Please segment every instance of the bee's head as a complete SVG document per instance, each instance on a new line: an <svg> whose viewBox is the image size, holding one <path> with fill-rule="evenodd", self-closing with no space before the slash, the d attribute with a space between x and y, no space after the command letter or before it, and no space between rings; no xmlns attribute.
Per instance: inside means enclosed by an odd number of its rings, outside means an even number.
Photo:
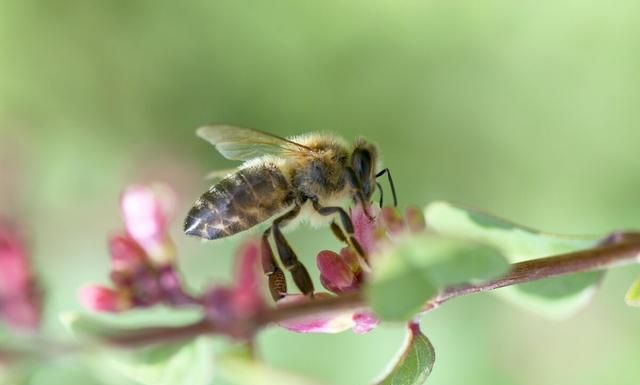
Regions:
<svg viewBox="0 0 640 385"><path fill-rule="evenodd" d="M354 172L362 187L362 191L366 199L369 201L376 187L376 169L378 166L378 153L376 148L373 144L361 139L356 142L355 147L351 155L350 164Z"/></svg>

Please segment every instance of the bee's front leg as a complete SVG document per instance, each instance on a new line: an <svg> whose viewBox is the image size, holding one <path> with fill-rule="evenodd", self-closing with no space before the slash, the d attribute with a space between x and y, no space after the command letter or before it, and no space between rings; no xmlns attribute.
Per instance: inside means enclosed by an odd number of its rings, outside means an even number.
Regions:
<svg viewBox="0 0 640 385"><path fill-rule="evenodd" d="M272 226L272 230L277 250L281 261L285 268L291 272L294 282L298 288L303 294L313 296L314 290L313 283L307 270L302 264L282 233L281 229L298 215L300 211L300 206L296 205L295 207L285 214L275 219Z"/></svg>
<svg viewBox="0 0 640 385"><path fill-rule="evenodd" d="M363 248L355 237L353 224L348 214L343 208L338 206L332 207L325 207L321 206L317 199L312 199L313 208L321 215L326 216L337 214L339 215L342 225L347 235L345 235L335 222L332 221L331 228L335 236L342 241L353 247L357 254L364 259L364 261L368 263L368 258Z"/></svg>

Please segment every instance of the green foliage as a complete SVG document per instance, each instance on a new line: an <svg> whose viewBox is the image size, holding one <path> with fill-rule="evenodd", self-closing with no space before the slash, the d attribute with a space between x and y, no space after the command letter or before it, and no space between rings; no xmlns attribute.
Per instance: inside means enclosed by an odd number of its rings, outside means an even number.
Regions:
<svg viewBox="0 0 640 385"><path fill-rule="evenodd" d="M143 385L209 385L214 375L214 360L211 339L207 337L200 337L189 341L173 343L167 343L132 349L101 349L97 351L95 363L101 368L110 367L125 377ZM88 339L105 337L122 333L126 333L126 329L85 314L65 314L60 317L62 322L74 335Z"/></svg>
<svg viewBox="0 0 640 385"><path fill-rule="evenodd" d="M270 385L274 384L283 385L324 385L317 381L305 378L269 367L262 363L253 359L246 349L235 349L222 354L217 361L217 376L229 384L238 385Z"/></svg>
<svg viewBox="0 0 640 385"><path fill-rule="evenodd" d="M628 290L625 297L625 302L630 306L640 307L640 279L637 279Z"/></svg>
<svg viewBox="0 0 640 385"><path fill-rule="evenodd" d="M423 384L431 372L435 361L435 351L429 339L414 325L410 330L404 346L401 351L400 355L388 374L379 382L375 385L416 385Z"/></svg>
<svg viewBox="0 0 640 385"><path fill-rule="evenodd" d="M373 276L367 291L369 301L374 310L384 320L408 320L419 312L424 302L435 295L441 288L467 282L478 282L496 277L506 272L508 268L507 260L495 249L475 242L430 235L421 234L409 236L396 243L383 252L375 266Z"/></svg>
<svg viewBox="0 0 640 385"><path fill-rule="evenodd" d="M214 362L210 338L200 337L194 340L180 343L165 344L127 351L115 350L103 353L107 364L125 376L143 385L209 385L213 379L214 369Z"/></svg>
<svg viewBox="0 0 640 385"><path fill-rule="evenodd" d="M436 202L429 205L425 212L428 227L441 234L484 243L500 250L511 263L594 247L600 239L594 238L564 236L540 232L478 211L454 206L445 202ZM569 276L553 278L500 289L496 293L520 305L548 316L559 318L567 316L586 304L602 276L601 272L573 274Z"/></svg>

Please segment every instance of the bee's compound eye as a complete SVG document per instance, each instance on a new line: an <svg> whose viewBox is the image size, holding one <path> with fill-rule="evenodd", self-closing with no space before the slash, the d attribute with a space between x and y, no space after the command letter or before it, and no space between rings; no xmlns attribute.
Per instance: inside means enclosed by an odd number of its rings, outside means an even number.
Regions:
<svg viewBox="0 0 640 385"><path fill-rule="evenodd" d="M369 198L372 193L372 183L371 179L372 163L372 157L370 151L362 148L357 148L354 152L352 156L351 164L354 171L356 175L359 180L362 187L362 191L366 198Z"/></svg>
<svg viewBox="0 0 640 385"><path fill-rule="evenodd" d="M369 151L365 149L358 149L354 151L352 158L352 166L357 175L360 180L364 182L369 178L371 171L371 155Z"/></svg>

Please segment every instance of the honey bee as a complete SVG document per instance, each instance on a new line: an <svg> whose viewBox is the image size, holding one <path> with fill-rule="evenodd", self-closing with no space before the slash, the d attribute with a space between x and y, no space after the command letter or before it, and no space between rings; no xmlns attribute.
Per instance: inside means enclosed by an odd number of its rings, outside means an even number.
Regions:
<svg viewBox="0 0 640 385"><path fill-rule="evenodd" d="M188 213L184 225L185 234L209 240L220 239L249 229L263 222L271 221L271 225L263 232L261 248L263 269L268 278L270 291L275 301L287 293L285 276L275 259L267 237L272 233L282 266L290 271L297 287L304 295L313 295L314 287L306 268L299 261L293 250L282 234L282 228L297 219L304 218L313 223L331 222L331 228L336 237L354 248L359 255L367 261L364 252L354 236L354 228L349 216L343 206L351 200L362 204L366 208L377 186L380 190L380 205L382 205L382 188L375 179L387 173L395 206L397 202L391 174L387 168L381 170L377 147L361 138L351 145L338 136L326 134L308 134L287 139L258 130L221 125L200 127L196 132L197 136L213 144L220 153L228 159L245 161L241 166L214 185L199 198ZM331 220L336 216L340 219L341 227Z"/></svg>

